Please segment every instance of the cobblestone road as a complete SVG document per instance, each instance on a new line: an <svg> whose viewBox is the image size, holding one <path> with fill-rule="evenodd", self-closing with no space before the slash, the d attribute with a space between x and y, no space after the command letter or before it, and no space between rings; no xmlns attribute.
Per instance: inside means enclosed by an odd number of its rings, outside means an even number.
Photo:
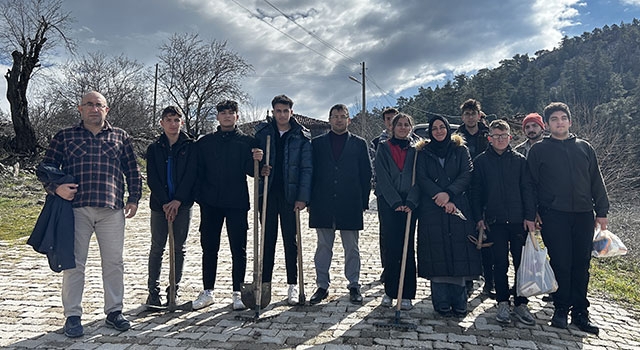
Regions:
<svg viewBox="0 0 640 350"><path fill-rule="evenodd" d="M343 270L341 245L337 237L332 268L332 282L329 299L319 305L290 307L286 303L286 280L282 247L279 237L273 281L272 303L262 312L263 321L258 323L236 320L237 315L252 316L252 311L231 311L231 260L227 240L222 240L215 294L215 304L205 309L191 312L149 313L141 306L146 297L147 260L150 241L148 204L143 202L136 217L127 222L125 250L125 313L132 322L132 330L120 333L104 325L102 285L97 244L93 239L87 266L87 278L83 304L85 336L71 340L62 334L63 317L60 297L61 275L50 271L45 257L36 253L26 245L2 245L0 255L0 346L10 348L144 349L191 349L206 348L263 349L277 348L360 349L407 348L478 349L640 349L640 324L638 314L602 299L590 297L592 320L602 328L599 337L589 335L572 326L567 330L554 329L548 325L552 312L552 305L534 297L529 304L538 323L533 327L514 322L506 327L495 322L495 302L482 296L476 291L472 296L469 315L462 320L438 317L432 308L427 280L419 279L415 309L402 313L402 321L417 324L417 330L405 331L380 327L375 323L394 323L394 309L380 307L384 287L378 282L380 271L377 229L378 223L375 208L366 212L365 224L360 243L362 262L361 279L364 305L350 305ZM202 287L200 263L201 255L198 230L199 212L196 206L190 234L181 293L182 300L194 300ZM313 262L315 246L315 231L306 227L307 216L305 211L302 215L305 286L307 301L315 289ZM249 257L246 281L252 281L252 242L247 248ZM168 281L167 272L163 271L163 280ZM251 226L248 241L253 240Z"/></svg>

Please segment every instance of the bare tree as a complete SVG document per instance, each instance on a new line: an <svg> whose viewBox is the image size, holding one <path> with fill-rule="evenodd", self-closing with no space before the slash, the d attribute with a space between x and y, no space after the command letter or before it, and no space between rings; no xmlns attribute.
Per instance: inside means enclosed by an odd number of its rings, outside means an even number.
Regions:
<svg viewBox="0 0 640 350"><path fill-rule="evenodd" d="M7 57L9 53L13 62L11 67L5 75L7 82L7 98L9 102L13 126L16 134L15 141L15 150L20 153L34 153L37 148L37 139L32 125L29 118L27 95L28 86L35 69L41 67L40 59L46 51L60 43L73 52L73 43L65 34L72 19L69 12L62 11L62 0L4 0L0 6L0 15L3 19L0 23L0 55Z"/></svg>
<svg viewBox="0 0 640 350"><path fill-rule="evenodd" d="M236 53L228 49L225 42L219 42L215 40L204 42L195 34L174 34L160 48L159 82L172 101L182 109L185 115L185 125L188 131L196 135L200 134L213 119L216 103L225 98L233 98L241 101L245 99L246 95L241 89L240 80L253 70L252 66Z"/></svg>
<svg viewBox="0 0 640 350"><path fill-rule="evenodd" d="M132 134L137 136L148 132L155 121L152 115L150 98L152 86L152 80L142 64L123 55L109 57L102 53L89 53L67 63L60 74L49 80L47 89L37 101L37 117L34 115L34 123L38 128L38 134L49 138L52 131L56 131L61 126L79 122L77 106L83 94L93 90L97 91L103 94L107 100L110 108L108 116L109 122L116 126L123 128Z"/></svg>

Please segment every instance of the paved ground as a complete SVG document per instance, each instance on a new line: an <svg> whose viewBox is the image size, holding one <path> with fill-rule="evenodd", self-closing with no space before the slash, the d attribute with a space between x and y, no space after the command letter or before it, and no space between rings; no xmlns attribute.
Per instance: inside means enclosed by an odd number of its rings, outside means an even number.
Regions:
<svg viewBox="0 0 640 350"><path fill-rule="evenodd" d="M252 311L235 312L231 310L231 262L228 244L224 239L221 247L214 305L195 312L149 313L141 306L146 297L147 259L150 241L148 232L149 212L147 203L142 203L138 215L127 223L125 258L125 311L133 325L132 329L122 333L106 327L104 323L102 287L96 241L92 241L84 299L84 313L85 336L77 339L66 338L62 333L63 318L60 297L61 275L50 271L45 258L26 245L12 246L3 245L0 251L0 346L8 348L148 349L238 348L243 349L288 348L362 349L375 348L512 349L640 349L640 323L638 314L601 299L591 298L592 320L602 327L599 337L584 333L571 326L567 331L548 326L552 311L551 305L533 297L530 306L538 322L534 327L516 323L503 327L495 321L495 302L474 293L470 302L470 314L463 319L443 318L433 312L427 280L419 279L415 309L402 313L402 321L417 324L417 330L405 331L380 326L375 323L394 324L394 310L379 306L383 293L383 286L377 281L380 274L376 211L372 209L366 213L366 226L361 235L362 272L361 281L365 301L363 306L350 305L342 269L342 250L338 240L332 268L333 282L328 300L316 306L286 306L286 285L282 247L278 244L277 261L281 262L274 273L272 304L262 313L263 321L258 323L238 321L236 315L252 316ZM200 249L198 229L199 213L195 210L189 242L181 297L185 300L195 299L201 288ZM307 212L302 215L304 255L305 287L307 300L315 289L313 263L315 232L307 228ZM252 247L249 243L247 280L251 281ZM168 281L166 270L162 277Z"/></svg>

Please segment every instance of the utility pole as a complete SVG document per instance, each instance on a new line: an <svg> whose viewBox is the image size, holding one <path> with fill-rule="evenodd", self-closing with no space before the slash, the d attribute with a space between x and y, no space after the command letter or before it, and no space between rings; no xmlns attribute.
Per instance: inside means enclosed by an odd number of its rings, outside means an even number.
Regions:
<svg viewBox="0 0 640 350"><path fill-rule="evenodd" d="M363 132L366 132L366 80L365 67L365 63L364 61L360 64L362 65L362 69L361 76L362 74L362 79L361 81L354 77L349 75L349 79L358 83L362 86L362 101L361 120Z"/></svg>

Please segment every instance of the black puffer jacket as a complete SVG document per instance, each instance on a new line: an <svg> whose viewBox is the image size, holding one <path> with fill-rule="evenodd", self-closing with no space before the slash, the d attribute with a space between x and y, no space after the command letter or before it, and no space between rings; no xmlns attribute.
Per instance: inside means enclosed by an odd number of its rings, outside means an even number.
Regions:
<svg viewBox="0 0 640 350"><path fill-rule="evenodd" d="M169 141L164 133L159 137L157 141L151 144L147 149L146 157L147 161L147 179L148 185L151 191L150 200L150 209L156 211L163 211L162 206L170 201L167 178L167 161L170 154L173 156L173 182L175 186L175 190L174 199L181 201L180 210L188 209L192 207L194 202L194 192L196 177L196 160L194 142L186 133L181 132L178 139L174 145L170 146Z"/></svg>
<svg viewBox="0 0 640 350"><path fill-rule="evenodd" d="M510 146L500 155L491 146L473 160L473 171L471 187L469 192L473 215L475 222L482 220L488 225L495 223L505 224L510 223L522 223L524 219L532 221L535 219L535 203L532 185L525 157L515 151Z"/></svg>
<svg viewBox="0 0 640 350"><path fill-rule="evenodd" d="M481 274L481 261L480 252L466 237L475 233L475 224L472 219L467 196L467 192L471 179L472 164L468 149L463 145L464 141L457 135L453 135L452 139L455 144L447 153L442 167L437 156L426 147L419 152L417 168L417 182L421 193L418 222L417 254L418 258L418 276L426 278L450 276L449 277L473 276ZM450 200L468 219L463 220L457 216L445 212L443 208L436 205L431 197L440 192L447 192L450 196Z"/></svg>
<svg viewBox="0 0 640 350"><path fill-rule="evenodd" d="M285 140L284 151L284 158L282 162L283 181L286 201L292 204L297 201L309 203L311 195L312 171L313 171L311 138L309 130L302 126L291 116L290 123L291 127ZM266 157L266 141L267 135L271 135L270 155L269 164L273 166L275 164L276 150L276 136L278 132L274 119L268 116L266 121L259 124L255 127L256 132L255 136L259 143L259 147L264 151ZM260 177L260 197L264 188L264 177ZM274 176L269 176L269 189L271 189L273 184ZM277 170L273 170L272 174L277 173Z"/></svg>

